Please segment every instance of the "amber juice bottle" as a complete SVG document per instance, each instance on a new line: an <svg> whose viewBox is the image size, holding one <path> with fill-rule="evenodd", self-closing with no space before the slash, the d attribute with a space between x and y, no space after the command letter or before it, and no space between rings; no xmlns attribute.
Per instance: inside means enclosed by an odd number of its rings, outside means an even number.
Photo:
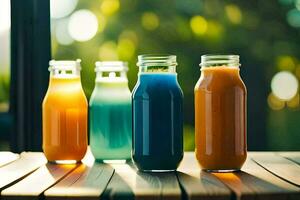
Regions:
<svg viewBox="0 0 300 200"><path fill-rule="evenodd" d="M240 76L240 64L238 55L205 55L201 57L201 75L195 87L195 136L196 156L202 169L219 172L234 171L239 170L242 166L246 159L247 152L246 137L246 99L247 95L246 88Z"/></svg>

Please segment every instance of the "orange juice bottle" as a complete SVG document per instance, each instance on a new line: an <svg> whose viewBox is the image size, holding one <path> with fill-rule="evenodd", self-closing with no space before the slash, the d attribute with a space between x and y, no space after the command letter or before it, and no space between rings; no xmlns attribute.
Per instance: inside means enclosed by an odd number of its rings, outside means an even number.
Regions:
<svg viewBox="0 0 300 200"><path fill-rule="evenodd" d="M195 87L195 136L196 156L202 169L217 172L226 172L240 170L247 157L246 128L246 104L247 92L246 87L241 78L240 73L239 55L205 55L201 57L201 76Z"/></svg>
<svg viewBox="0 0 300 200"><path fill-rule="evenodd" d="M50 80L48 90L44 98L42 108L43 106L43 150L46 157L50 162L67 163L80 161L85 155L87 148L87 115L88 103L81 85L80 74L80 60L72 61L57 61L53 60L49 62Z"/></svg>

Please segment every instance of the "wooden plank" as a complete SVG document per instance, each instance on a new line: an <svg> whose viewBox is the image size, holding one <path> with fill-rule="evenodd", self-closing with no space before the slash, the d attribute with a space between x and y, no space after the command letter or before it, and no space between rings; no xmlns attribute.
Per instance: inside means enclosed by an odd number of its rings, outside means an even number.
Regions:
<svg viewBox="0 0 300 200"><path fill-rule="evenodd" d="M263 199L268 200L268 199L273 200L286 199L286 197L281 195L274 195L274 193L278 193L278 191L282 192L282 188L280 188L274 185L273 184L260 179L245 172L241 171L240 172L228 173L212 173L217 177L233 191L236 198L236 199L245 200Z"/></svg>
<svg viewBox="0 0 300 200"><path fill-rule="evenodd" d="M19 155L11 152L0 152L0 167L1 167L10 163L18 159L19 157Z"/></svg>
<svg viewBox="0 0 300 200"><path fill-rule="evenodd" d="M297 152L278 152L279 155L288 159L295 162L300 165L300 153L299 151Z"/></svg>
<svg viewBox="0 0 300 200"><path fill-rule="evenodd" d="M108 185L103 196L104 199L149 199L153 200L158 199L172 199L177 200L181 199L181 192L179 184L175 172L163 173L146 173L137 171L131 162L130 164L110 164L116 170L111 182Z"/></svg>
<svg viewBox="0 0 300 200"><path fill-rule="evenodd" d="M113 168L105 164L101 164L96 163L92 166L82 164L76 169L67 176L61 181L55 185L44 192L45 199L54 199L56 200L68 198L75 199L99 199L101 195L104 191L106 187L114 172Z"/></svg>
<svg viewBox="0 0 300 200"><path fill-rule="evenodd" d="M227 173L211 173L231 189L234 193L234 197L241 200L245 199L249 200L256 199L272 200L299 199L299 192L298 188L290 184L283 181L277 177L273 175L252 161L251 158L248 158L241 172Z"/></svg>
<svg viewBox="0 0 300 200"><path fill-rule="evenodd" d="M6 189L1 192L1 199L14 200L24 200L28 199L32 200L39 199L40 195L48 188L60 180L70 172L77 166L76 164L70 165L60 165L48 163L42 166L32 173L20 181L10 187Z"/></svg>
<svg viewBox="0 0 300 200"><path fill-rule="evenodd" d="M20 158L11 163L0 168L0 172L1 176L0 181L0 190L2 190L9 186L13 184L27 175L46 163L47 161L43 153L21 153Z"/></svg>
<svg viewBox="0 0 300 200"><path fill-rule="evenodd" d="M193 152L185 153L183 160L178 169L177 175L181 186L184 191L184 199L191 200L201 199L206 200L206 199L213 200L220 200L222 199L227 200L231 200L231 191L220 181L214 176L201 170L198 164Z"/></svg>
<svg viewBox="0 0 300 200"><path fill-rule="evenodd" d="M255 152L251 154L250 154L252 159L258 164L273 174L283 179L284 180L289 182L299 187L300 187L300 166L294 162L275 154L274 152Z"/></svg>
<svg viewBox="0 0 300 200"><path fill-rule="evenodd" d="M101 199L106 200L116 200L120 199L129 200L135 200L134 194L131 188L124 180L119 174L116 173L115 172L101 197ZM146 197L145 199L147 199Z"/></svg>
<svg viewBox="0 0 300 200"><path fill-rule="evenodd" d="M277 200L278 199L283 199L296 200L300 199L300 188L289 183L274 175L260 166L256 163L250 158L249 158L244 165L242 169L242 170L250 175L251 175L276 186L276 187L272 187L275 191L268 191L264 192L264 194L259 193L261 197L268 196L269 198L274 199L276 195ZM276 189L277 186L281 189ZM251 157L251 152L250 155ZM268 194L271 193L273 194Z"/></svg>

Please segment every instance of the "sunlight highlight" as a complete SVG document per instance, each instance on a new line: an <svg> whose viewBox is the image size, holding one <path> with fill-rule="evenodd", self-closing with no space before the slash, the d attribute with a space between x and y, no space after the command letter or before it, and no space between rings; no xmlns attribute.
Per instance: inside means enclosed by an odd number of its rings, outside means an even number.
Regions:
<svg viewBox="0 0 300 200"><path fill-rule="evenodd" d="M117 47L116 43L112 41L109 41L104 43L100 46L99 51L99 59L104 61L111 60L118 60Z"/></svg>
<svg viewBox="0 0 300 200"><path fill-rule="evenodd" d="M68 27L69 19L62 19L58 21L55 28L55 34L57 42L62 45L69 45L73 43L74 41L72 37L70 35L68 31Z"/></svg>
<svg viewBox="0 0 300 200"><path fill-rule="evenodd" d="M73 165L77 163L77 161L75 160L59 160L55 161L56 164L69 165Z"/></svg>
<svg viewBox="0 0 300 200"><path fill-rule="evenodd" d="M286 103L289 108L297 108L299 105L299 95L297 92L296 96L295 96L290 100L286 102L288 103Z"/></svg>
<svg viewBox="0 0 300 200"><path fill-rule="evenodd" d="M68 25L68 29L69 33L74 40L82 42L87 41L91 39L96 35L98 28L98 22L97 18L94 13L88 10L80 10L75 12L71 15L70 20Z"/></svg>
<svg viewBox="0 0 300 200"><path fill-rule="evenodd" d="M157 15L155 13L151 12L146 12L142 15L141 22L143 27L148 30L152 30L150 31L157 29L159 25L159 19Z"/></svg>
<svg viewBox="0 0 300 200"><path fill-rule="evenodd" d="M131 40L127 39L120 39L118 43L117 50L118 54L120 59L125 60L129 60L133 58L134 55L135 57L135 49L136 51L135 45Z"/></svg>
<svg viewBox="0 0 300 200"><path fill-rule="evenodd" d="M207 29L207 22L205 18L201 16L195 16L191 18L190 22L190 26L192 30L194 33L194 34L198 35L202 35L206 33Z"/></svg>
<svg viewBox="0 0 300 200"><path fill-rule="evenodd" d="M101 6L100 8L103 15L105 15L109 16L114 14L118 11L120 7L120 3L119 0L103 0L102 4L101 2Z"/></svg>
<svg viewBox="0 0 300 200"><path fill-rule="evenodd" d="M65 17L72 13L76 7L78 2L78 0L50 0L50 12L51 18L52 18L56 19Z"/></svg>
<svg viewBox="0 0 300 200"><path fill-rule="evenodd" d="M0 13L0 33L3 32L8 31L10 29L11 21L10 3L10 0L1 0Z"/></svg>
<svg viewBox="0 0 300 200"><path fill-rule="evenodd" d="M280 110L284 108L285 106L285 102L279 99L272 93L270 93L267 99L267 100L269 107L273 110Z"/></svg>
<svg viewBox="0 0 300 200"><path fill-rule="evenodd" d="M271 88L274 95L278 98L282 100L286 100L286 101L291 99L297 94L298 90L298 81L296 77L290 72L286 71L281 71L274 75L271 82Z"/></svg>
<svg viewBox="0 0 300 200"><path fill-rule="evenodd" d="M240 24L242 20L242 13L240 9L237 5L232 4L228 4L230 5L225 6L225 10L227 17L231 23L236 24Z"/></svg>
<svg viewBox="0 0 300 200"><path fill-rule="evenodd" d="M286 70L290 71L294 70L296 65L293 58L290 56L284 55L286 56L279 56L277 59L277 66L279 70Z"/></svg>

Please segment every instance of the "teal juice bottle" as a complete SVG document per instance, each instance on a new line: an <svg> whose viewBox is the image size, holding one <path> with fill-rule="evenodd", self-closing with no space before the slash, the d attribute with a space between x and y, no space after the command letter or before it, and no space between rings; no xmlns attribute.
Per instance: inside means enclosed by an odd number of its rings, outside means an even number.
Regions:
<svg viewBox="0 0 300 200"><path fill-rule="evenodd" d="M95 86L89 102L90 142L91 150L96 160L102 162L122 162L130 159L131 155L132 128L131 99L131 93L128 86L127 72L128 68L126 63L117 61L109 61L104 62L96 62L96 77Z"/></svg>

